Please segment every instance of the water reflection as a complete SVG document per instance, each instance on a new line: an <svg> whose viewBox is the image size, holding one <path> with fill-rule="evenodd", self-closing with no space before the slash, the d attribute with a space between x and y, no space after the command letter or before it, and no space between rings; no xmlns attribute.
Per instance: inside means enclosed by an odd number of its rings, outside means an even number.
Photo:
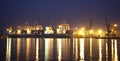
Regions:
<svg viewBox="0 0 120 61"><path fill-rule="evenodd" d="M115 49L115 54L114 52L115 56L115 60L113 61L118 61L118 57L117 46L117 40L114 40L114 44L115 48L114 51Z"/></svg>
<svg viewBox="0 0 120 61"><path fill-rule="evenodd" d="M118 48L117 43L118 41L115 39L110 39L112 40L107 40L106 47L106 61L110 61L108 60L115 61L119 61L118 58L118 53L117 49L118 51L117 46Z"/></svg>
<svg viewBox="0 0 120 61"><path fill-rule="evenodd" d="M76 48L76 59L78 59L78 40L76 39L75 38L75 42L76 46L75 44Z"/></svg>
<svg viewBox="0 0 120 61"><path fill-rule="evenodd" d="M99 57L101 60L102 56L102 41L103 40L99 39Z"/></svg>
<svg viewBox="0 0 120 61"><path fill-rule="evenodd" d="M31 39L29 38L27 38L26 43L26 61L30 60L29 59L30 53L30 47Z"/></svg>
<svg viewBox="0 0 120 61"><path fill-rule="evenodd" d="M89 38L91 39L79 38L72 38L74 39L66 38L13 38L15 39L11 38L7 38L6 53L6 61L30 61L28 60L37 61L55 61L53 60L62 61L71 61L69 60L78 61L78 60L82 61L86 60L87 61L99 61L97 60L102 61L107 61L111 60L114 61L118 61L119 56L118 55L118 45L119 47L118 43L119 41L115 39L112 39L108 41L109 40L99 39L95 39Z"/></svg>
<svg viewBox="0 0 120 61"><path fill-rule="evenodd" d="M106 61L108 61L108 43L106 41Z"/></svg>
<svg viewBox="0 0 120 61"><path fill-rule="evenodd" d="M78 39L75 39L75 55L76 59L75 57L76 61L79 57L78 56Z"/></svg>
<svg viewBox="0 0 120 61"><path fill-rule="evenodd" d="M99 39L99 61L102 61L102 39Z"/></svg>
<svg viewBox="0 0 120 61"><path fill-rule="evenodd" d="M6 61L10 61L11 59L11 38L7 38L7 42L6 53Z"/></svg>
<svg viewBox="0 0 120 61"><path fill-rule="evenodd" d="M92 58L92 38L90 38L90 58Z"/></svg>
<svg viewBox="0 0 120 61"><path fill-rule="evenodd" d="M36 61L39 61L39 38L36 38Z"/></svg>
<svg viewBox="0 0 120 61"><path fill-rule="evenodd" d="M111 46L112 52L112 59L114 54L113 42L114 40L112 38L111 42Z"/></svg>
<svg viewBox="0 0 120 61"><path fill-rule="evenodd" d="M45 38L45 61L49 60L47 59L52 59L53 57L52 58L53 53L52 55L53 49L53 38Z"/></svg>
<svg viewBox="0 0 120 61"><path fill-rule="evenodd" d="M58 61L61 61L62 57L62 42L61 44L62 40L63 39L58 38L57 40L57 44L58 56Z"/></svg>
<svg viewBox="0 0 120 61"><path fill-rule="evenodd" d="M84 60L84 38L80 38L80 59L83 60Z"/></svg>
<svg viewBox="0 0 120 61"><path fill-rule="evenodd" d="M21 44L21 39L19 38L17 38L17 61L21 61L19 60L20 56L20 52Z"/></svg>

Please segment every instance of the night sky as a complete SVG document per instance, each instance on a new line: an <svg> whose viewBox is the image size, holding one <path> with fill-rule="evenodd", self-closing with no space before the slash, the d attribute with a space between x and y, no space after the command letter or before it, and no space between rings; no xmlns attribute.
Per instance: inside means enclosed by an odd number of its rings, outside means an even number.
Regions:
<svg viewBox="0 0 120 61"><path fill-rule="evenodd" d="M44 26L50 25L55 26L59 23L64 19L73 27L78 26L88 26L89 19L92 18L93 20L93 27L96 27L96 24L98 27L102 27L105 26L105 17L108 17L109 21L115 22L119 24L120 20L120 0L18 0L1 0L0 3L0 28L4 28L10 26L16 26L25 24L25 22L29 22L31 24L35 24L33 23L38 22L38 24L40 24Z"/></svg>

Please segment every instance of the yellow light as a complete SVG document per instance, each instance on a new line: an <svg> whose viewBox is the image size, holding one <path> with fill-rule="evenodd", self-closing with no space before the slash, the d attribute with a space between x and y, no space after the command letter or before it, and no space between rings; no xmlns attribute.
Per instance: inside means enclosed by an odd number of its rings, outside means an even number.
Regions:
<svg viewBox="0 0 120 61"><path fill-rule="evenodd" d="M17 34L21 34L21 30L17 30Z"/></svg>
<svg viewBox="0 0 120 61"><path fill-rule="evenodd" d="M62 26L60 25L57 27L62 28Z"/></svg>
<svg viewBox="0 0 120 61"><path fill-rule="evenodd" d="M82 26L81 30L85 30L84 26L83 28Z"/></svg>
<svg viewBox="0 0 120 61"><path fill-rule="evenodd" d="M83 30L78 30L78 35L80 35L84 36L85 34Z"/></svg>
<svg viewBox="0 0 120 61"><path fill-rule="evenodd" d="M89 32L90 34L94 34L92 33L95 31L91 30Z"/></svg>
<svg viewBox="0 0 120 61"><path fill-rule="evenodd" d="M101 34L103 31L102 30L98 30L98 34Z"/></svg>
<svg viewBox="0 0 120 61"><path fill-rule="evenodd" d="M46 26L45 31L44 33L47 34L53 34L54 32L52 28L53 27L47 27Z"/></svg>
<svg viewBox="0 0 120 61"><path fill-rule="evenodd" d="M100 28L100 30L98 30L98 34L99 36L103 36L103 32Z"/></svg>
<svg viewBox="0 0 120 61"><path fill-rule="evenodd" d="M27 29L27 34L31 34L31 30L29 29Z"/></svg>
<svg viewBox="0 0 120 61"><path fill-rule="evenodd" d="M37 27L36 30L39 30L41 28Z"/></svg>
<svg viewBox="0 0 120 61"><path fill-rule="evenodd" d="M117 27L117 24L114 24L114 27Z"/></svg>

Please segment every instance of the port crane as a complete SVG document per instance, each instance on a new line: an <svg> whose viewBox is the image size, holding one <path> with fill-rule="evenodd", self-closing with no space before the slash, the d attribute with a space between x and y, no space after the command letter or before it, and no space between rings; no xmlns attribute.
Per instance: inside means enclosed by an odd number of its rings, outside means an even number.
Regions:
<svg viewBox="0 0 120 61"><path fill-rule="evenodd" d="M117 28L117 24L109 22L108 23L108 18L105 18L106 29L107 31L106 36L116 36L117 35L117 31L116 33L118 26Z"/></svg>

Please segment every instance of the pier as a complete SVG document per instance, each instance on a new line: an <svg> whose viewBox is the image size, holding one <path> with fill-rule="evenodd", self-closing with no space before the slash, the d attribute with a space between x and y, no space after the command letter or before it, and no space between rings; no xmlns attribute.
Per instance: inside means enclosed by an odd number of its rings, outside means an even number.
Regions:
<svg viewBox="0 0 120 61"><path fill-rule="evenodd" d="M87 37L79 36L74 36L66 34L45 34L41 35L37 34L23 34L19 35L15 34L10 34L6 36L9 38L89 38L102 39L120 39L120 37L119 36L113 37L106 37L105 35L105 37L91 36L85 36Z"/></svg>

